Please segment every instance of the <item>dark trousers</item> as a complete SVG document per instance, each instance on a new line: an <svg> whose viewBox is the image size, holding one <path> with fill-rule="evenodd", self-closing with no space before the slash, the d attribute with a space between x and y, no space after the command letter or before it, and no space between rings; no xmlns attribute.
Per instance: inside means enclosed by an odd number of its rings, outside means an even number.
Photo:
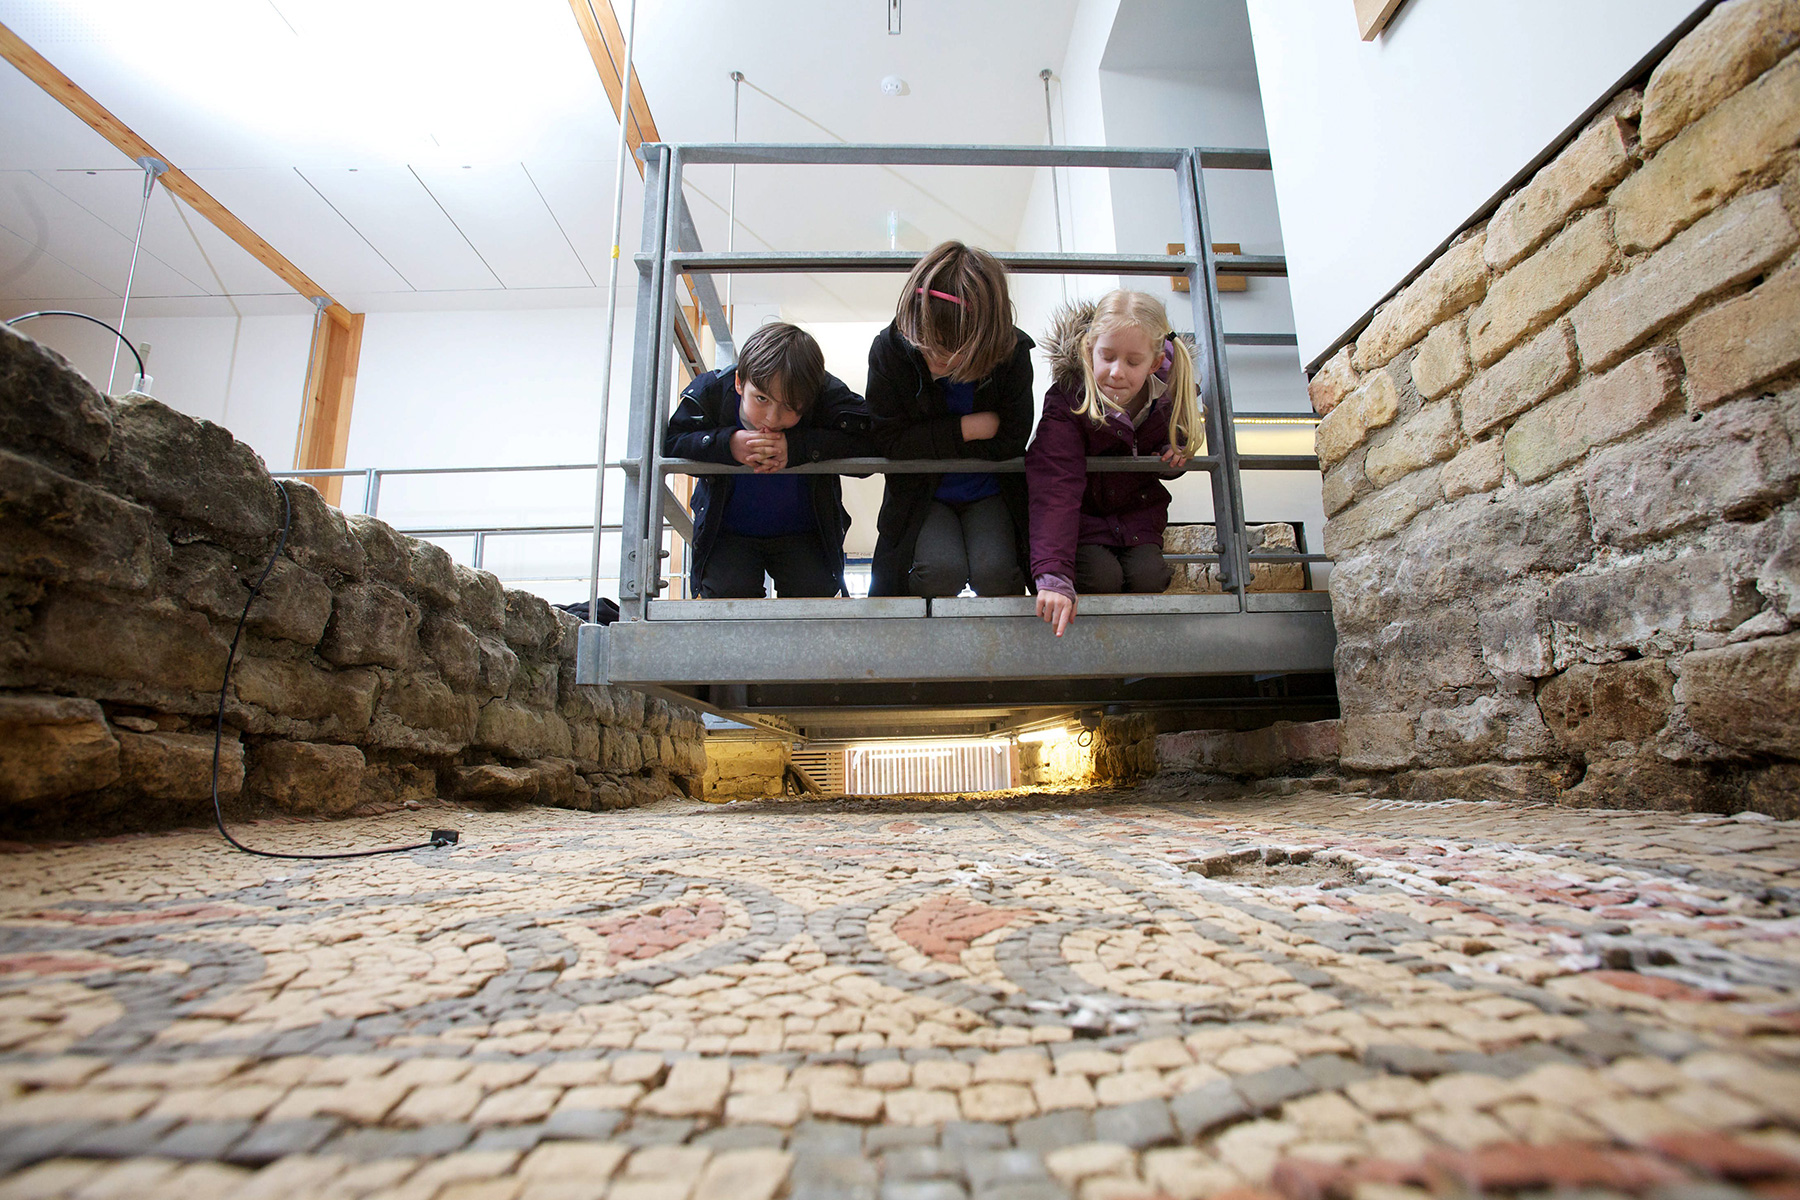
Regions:
<svg viewBox="0 0 1800 1200"><path fill-rule="evenodd" d="M958 506L932 500L916 543L908 581L914 595L928 597L954 597L968 584L980 596L1020 595L1025 588L1018 562L1013 521L1003 498L994 496Z"/></svg>
<svg viewBox="0 0 1800 1200"><path fill-rule="evenodd" d="M750 537L721 531L708 559L697 588L701 598L764 598L764 574L773 579L778 597L831 597L838 594L837 574L815 533L769 537Z"/></svg>
<svg viewBox="0 0 1800 1200"><path fill-rule="evenodd" d="M1148 543L1130 547L1116 547L1084 543L1076 548L1075 587L1078 594L1122 593L1163 593L1172 582L1172 571L1163 558L1160 544Z"/></svg>

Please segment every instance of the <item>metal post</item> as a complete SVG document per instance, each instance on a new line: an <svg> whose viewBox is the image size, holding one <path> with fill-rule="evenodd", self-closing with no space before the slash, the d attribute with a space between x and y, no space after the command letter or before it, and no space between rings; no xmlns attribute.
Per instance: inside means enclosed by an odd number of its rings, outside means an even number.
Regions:
<svg viewBox="0 0 1800 1200"><path fill-rule="evenodd" d="M1059 253L1064 252L1064 240L1061 224L1060 195L1056 173L1056 169L1053 165L1049 170L1052 189L1057 248ZM1050 81L1053 73L1048 67L1039 72L1039 78L1043 82L1046 117L1047 145L1055 146L1050 89ZM1064 301L1068 300L1067 277L1065 274L1061 279Z"/></svg>
<svg viewBox="0 0 1800 1200"><path fill-rule="evenodd" d="M484 568L486 530L476 530L473 535L472 567L479 570Z"/></svg>
<svg viewBox="0 0 1800 1200"><path fill-rule="evenodd" d="M1178 185L1189 244L1190 288L1197 347L1201 361L1197 373L1206 405L1205 422L1209 453L1220 461L1211 476L1222 585L1236 592L1242 609L1249 574L1239 463L1229 389L1222 311L1217 284L1217 266L1206 203L1201 151L1187 152Z"/></svg>
<svg viewBox="0 0 1800 1200"><path fill-rule="evenodd" d="M728 199L728 219L726 251L733 251L735 242L735 207L738 167L734 162L730 168L730 179ZM745 78L741 71L732 71L731 76L733 83L733 109L732 142L738 142L741 99L741 85ZM727 276L725 303L729 314L732 303L735 275Z"/></svg>
<svg viewBox="0 0 1800 1200"><path fill-rule="evenodd" d="M365 495L363 509L364 513L369 516L375 516L379 500L381 471L372 467L365 470Z"/></svg>
<svg viewBox="0 0 1800 1200"><path fill-rule="evenodd" d="M671 362L663 338L672 341L676 311L675 273L670 262L678 249L679 206L682 195L682 151L678 145L668 150L664 199L660 217L664 260L662 295L657 327L659 351L654 366L655 383L648 415L651 425L643 462L646 481L644 543L638 568L644 584L641 594L647 602L660 594L663 518L661 498L665 490L660 436L668 421L668 403L671 390Z"/></svg>
<svg viewBox="0 0 1800 1200"><path fill-rule="evenodd" d="M145 173L142 200L118 326L122 338L129 305L148 207L156 179L168 169L166 164L152 157L146 156L136 160ZM119 353L119 339L114 339L113 353L106 394L111 395L114 387Z"/></svg>
<svg viewBox="0 0 1800 1200"><path fill-rule="evenodd" d="M590 620L598 613L599 585L611 383L613 368L613 350L617 309L617 288L621 247L622 209L631 112L633 62L637 0L632 0L628 20L625 60L622 74L619 140L615 168L615 189L605 331L603 343L593 545L591 560L589 614Z"/></svg>
<svg viewBox="0 0 1800 1200"><path fill-rule="evenodd" d="M660 319L665 278L667 227L662 218L669 198L668 147L653 144L639 148L645 167L640 272L636 304L636 320L625 460L637 469L627 472L620 527L619 601L622 621L641 620L645 612L638 565L645 519L644 506L659 502L656 481L648 477L649 442L661 432L652 428L657 382L656 362L665 355L666 324Z"/></svg>

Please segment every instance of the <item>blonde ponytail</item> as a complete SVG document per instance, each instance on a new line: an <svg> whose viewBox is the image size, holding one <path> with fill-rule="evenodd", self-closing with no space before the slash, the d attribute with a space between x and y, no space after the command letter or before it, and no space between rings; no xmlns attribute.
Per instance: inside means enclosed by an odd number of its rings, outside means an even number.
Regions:
<svg viewBox="0 0 1800 1200"><path fill-rule="evenodd" d="M1092 367L1092 345L1101 335L1126 327L1140 328L1155 345L1172 344L1167 383L1171 400L1170 443L1194 455L1205 438L1193 359L1184 341L1173 333L1164 305L1150 294L1119 289L1105 294L1096 304L1091 318L1079 341L1080 370L1083 384L1083 401L1074 411L1097 424L1103 422L1105 409Z"/></svg>

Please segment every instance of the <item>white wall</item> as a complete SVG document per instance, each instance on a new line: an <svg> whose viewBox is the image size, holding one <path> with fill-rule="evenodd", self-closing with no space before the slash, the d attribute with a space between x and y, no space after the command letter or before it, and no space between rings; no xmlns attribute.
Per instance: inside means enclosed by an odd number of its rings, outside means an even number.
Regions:
<svg viewBox="0 0 1800 1200"><path fill-rule="evenodd" d="M1314 361L1574 123L1698 6L1697 0L1514 0L1501 4L1448 0L1408 0L1374 43L1361 42L1350 0L1298 4L1290 0L1249 0L1250 19L1287 245L1301 360Z"/></svg>

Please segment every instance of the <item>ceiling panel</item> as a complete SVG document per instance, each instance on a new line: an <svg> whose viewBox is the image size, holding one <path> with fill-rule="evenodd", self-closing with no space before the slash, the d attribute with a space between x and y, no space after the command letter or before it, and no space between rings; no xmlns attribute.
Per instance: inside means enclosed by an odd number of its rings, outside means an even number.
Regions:
<svg viewBox="0 0 1800 1200"><path fill-rule="evenodd" d="M523 166L597 285L603 289L607 278L615 182L613 159L580 159L572 160L529 161ZM633 168L627 166L621 241L629 254L641 244L642 185ZM622 262L627 289L635 285L628 258Z"/></svg>
<svg viewBox="0 0 1800 1200"><path fill-rule="evenodd" d="M116 305L117 297L105 286L63 263L47 251L0 226L0 300L70 300L101 299Z"/></svg>
<svg viewBox="0 0 1800 1200"><path fill-rule="evenodd" d="M248 168L188 172L191 178L301 270L334 295L354 291L383 292L409 290L406 282L295 170Z"/></svg>
<svg viewBox="0 0 1800 1200"><path fill-rule="evenodd" d="M443 290L498 288L501 282L409 168L378 167L305 171L305 178L354 229L370 242L412 289Z"/></svg>
<svg viewBox="0 0 1800 1200"><path fill-rule="evenodd" d="M415 175L479 253L486 264L506 288L526 288L590 286L595 282L522 164L491 166L416 168Z"/></svg>
<svg viewBox="0 0 1800 1200"><path fill-rule="evenodd" d="M0 225L32 245L38 246L118 294L123 294L132 259L132 241L29 171L0 171ZM133 295L186 296L205 294L205 290L147 251L140 253L132 281Z"/></svg>

